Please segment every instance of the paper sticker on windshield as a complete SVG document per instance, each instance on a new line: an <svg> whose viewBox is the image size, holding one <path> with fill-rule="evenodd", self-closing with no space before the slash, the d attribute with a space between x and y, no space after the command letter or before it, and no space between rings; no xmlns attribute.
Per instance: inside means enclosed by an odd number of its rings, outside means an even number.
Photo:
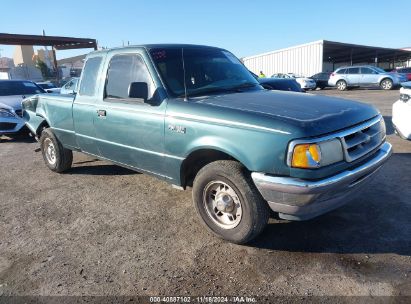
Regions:
<svg viewBox="0 0 411 304"><path fill-rule="evenodd" d="M239 60L233 55L230 53L226 51L223 51L223 53L232 63L237 64L241 64Z"/></svg>
<svg viewBox="0 0 411 304"><path fill-rule="evenodd" d="M34 83L28 82L23 82L23 85L26 87L32 87L37 88L37 87Z"/></svg>

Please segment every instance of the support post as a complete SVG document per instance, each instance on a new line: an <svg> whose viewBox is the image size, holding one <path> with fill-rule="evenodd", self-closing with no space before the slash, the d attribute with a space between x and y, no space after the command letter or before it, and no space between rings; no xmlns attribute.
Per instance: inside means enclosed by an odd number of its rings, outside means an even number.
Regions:
<svg viewBox="0 0 411 304"><path fill-rule="evenodd" d="M56 50L54 46L52 48L53 59L53 63L56 73L56 80L59 81L61 80L60 77L59 73L57 60L56 57Z"/></svg>
<svg viewBox="0 0 411 304"><path fill-rule="evenodd" d="M352 67L353 63L353 48L351 48L350 55L350 64Z"/></svg>

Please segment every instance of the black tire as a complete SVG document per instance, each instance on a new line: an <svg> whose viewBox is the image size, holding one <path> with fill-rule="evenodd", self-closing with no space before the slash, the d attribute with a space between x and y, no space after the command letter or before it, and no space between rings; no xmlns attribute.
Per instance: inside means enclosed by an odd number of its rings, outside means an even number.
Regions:
<svg viewBox="0 0 411 304"><path fill-rule="evenodd" d="M347 90L347 86L348 88L346 81L344 80L341 80L337 81L336 85L338 90L343 91Z"/></svg>
<svg viewBox="0 0 411 304"><path fill-rule="evenodd" d="M239 244L245 243L251 240L261 233L268 222L270 214L270 210L267 203L263 199L255 186L247 169L239 163L235 161L215 161L203 167L198 173L195 178L193 188L193 201L197 211L206 227L213 233L219 237L228 241ZM218 224L216 219L213 219L208 207L206 198L208 199L207 192L211 185L222 183L228 186L235 193L234 197L238 199L232 206L236 206L239 201L241 207L240 209L242 213L237 225L232 228L222 227ZM217 210L216 206L213 210ZM216 211L222 213L224 212Z"/></svg>
<svg viewBox="0 0 411 304"><path fill-rule="evenodd" d="M393 87L393 82L392 80L388 78L385 78L381 80L380 84L380 88L384 90L389 90L393 89L394 85Z"/></svg>
<svg viewBox="0 0 411 304"><path fill-rule="evenodd" d="M48 168L53 171L59 173L71 168L73 157L72 151L63 147L59 140L58 140L50 129L44 129L41 134L40 141L40 145L44 161ZM53 152L49 152L51 148Z"/></svg>

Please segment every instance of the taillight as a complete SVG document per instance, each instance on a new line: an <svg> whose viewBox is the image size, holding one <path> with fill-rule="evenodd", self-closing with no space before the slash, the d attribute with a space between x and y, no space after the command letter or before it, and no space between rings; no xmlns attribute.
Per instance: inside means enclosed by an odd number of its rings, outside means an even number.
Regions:
<svg viewBox="0 0 411 304"><path fill-rule="evenodd" d="M335 74L336 73L331 73L330 77L331 76L334 76Z"/></svg>

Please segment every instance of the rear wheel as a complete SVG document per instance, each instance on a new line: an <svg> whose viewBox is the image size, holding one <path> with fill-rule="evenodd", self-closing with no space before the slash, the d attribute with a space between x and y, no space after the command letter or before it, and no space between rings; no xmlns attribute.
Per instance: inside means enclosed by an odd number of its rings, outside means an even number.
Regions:
<svg viewBox="0 0 411 304"><path fill-rule="evenodd" d="M40 144L43 157L45 163L50 170L60 173L70 168L72 164L73 156L72 151L63 147L59 140L58 140L50 129L44 129L41 134L40 140Z"/></svg>
<svg viewBox="0 0 411 304"><path fill-rule="evenodd" d="M347 85L346 81L343 80L339 80L336 84L338 90L343 91L347 89Z"/></svg>
<svg viewBox="0 0 411 304"><path fill-rule="evenodd" d="M250 173L239 163L235 161L216 161L205 166L198 173L194 181L193 192L193 200L197 211L207 228L219 237L234 243L245 243L254 238L263 231L268 221L270 215L268 206L261 196L251 179Z"/></svg>
<svg viewBox="0 0 411 304"><path fill-rule="evenodd" d="M391 90L393 87L393 81L391 79L385 78L387 79L383 79L380 83L380 87L384 90Z"/></svg>

